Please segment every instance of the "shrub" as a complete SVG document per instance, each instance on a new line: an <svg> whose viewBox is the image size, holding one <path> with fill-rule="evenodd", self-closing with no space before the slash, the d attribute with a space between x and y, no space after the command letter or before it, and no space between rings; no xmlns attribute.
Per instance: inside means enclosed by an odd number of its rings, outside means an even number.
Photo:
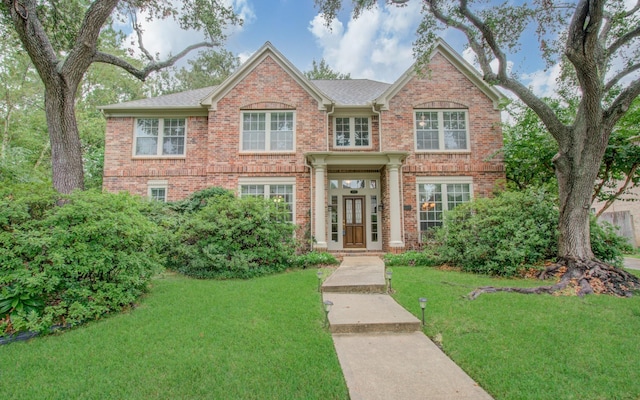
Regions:
<svg viewBox="0 0 640 400"><path fill-rule="evenodd" d="M592 247L595 256L602 261L610 263L618 267L623 267L624 261L624 253L628 253L633 251L633 246L629 243L627 239L619 235L617 227L605 221L597 221L595 217L591 219L590 231L590 235Z"/></svg>
<svg viewBox="0 0 640 400"><path fill-rule="evenodd" d="M205 206L184 220L177 232L177 243L172 248L169 255L169 267L190 276L198 278L248 278L281 271L293 264L295 253L294 232L295 226L282 218L283 209L277 204L264 199L251 197L237 198L225 195L211 197Z"/></svg>
<svg viewBox="0 0 640 400"><path fill-rule="evenodd" d="M546 260L555 258L557 254L558 228L558 211L554 199L543 193L513 192L504 192L494 198L482 198L460 205L445 215L445 222L437 235L442 244L438 249L443 262L454 264L466 271L489 274L511 276L517 274L522 268L534 266ZM593 217L591 223L591 235L592 249L596 258L621 266L624 252L630 248L625 238L618 236L614 227L608 224L599 225Z"/></svg>
<svg viewBox="0 0 640 400"><path fill-rule="evenodd" d="M5 324L5 333L23 330L45 331L53 325L74 325L129 306L145 291L150 277L162 269L162 259L159 255L157 242L162 235L155 224L142 214L149 203L126 194L103 194L96 191L75 192L66 198L64 205L48 208L39 219L27 221L17 218L12 219L0 232L0 303L12 299L22 301L22 308L13 307L0 318L5 320L10 313L10 324ZM10 201L6 196L3 200L24 211L22 200Z"/></svg>
<svg viewBox="0 0 640 400"><path fill-rule="evenodd" d="M301 254L296 257L296 265L303 268L319 266L320 265L335 265L340 263L331 253L325 252L320 252L312 251L307 253Z"/></svg>
<svg viewBox="0 0 640 400"><path fill-rule="evenodd" d="M441 258L433 249L427 248L423 251L409 251L398 254L387 253L384 257L385 265L388 266L413 266L432 267L441 264Z"/></svg>
<svg viewBox="0 0 640 400"><path fill-rule="evenodd" d="M482 198L460 205L445 215L445 221L438 235L443 244L441 251L444 260L460 267L465 271L508 276L516 274L521 267L529 266L556 255L558 211L553 202L543 194L536 195L519 192L505 192L494 198Z"/></svg>

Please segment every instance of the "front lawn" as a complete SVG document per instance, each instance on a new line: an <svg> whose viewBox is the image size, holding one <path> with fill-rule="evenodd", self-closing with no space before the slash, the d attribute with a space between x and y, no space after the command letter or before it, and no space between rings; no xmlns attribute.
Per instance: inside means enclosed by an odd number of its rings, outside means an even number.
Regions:
<svg viewBox="0 0 640 400"><path fill-rule="evenodd" d="M397 292L394 297L406 308L420 318L419 297L427 297L425 333L435 341L440 342L446 353L483 387L497 399L640 399L640 295L627 299L601 295L591 295L583 298L503 293L484 294L472 302L462 298L477 287L488 285L514 286L519 285L539 285L538 281L516 281L504 279L495 279L469 274L425 268L393 267L393 287Z"/></svg>
<svg viewBox="0 0 640 400"><path fill-rule="evenodd" d="M153 288L137 309L80 327L62 334L0 346L0 392L3 399L318 399L348 399L346 387L329 332L323 326L323 316L314 269L244 281L205 281L170 275L153 281Z"/></svg>

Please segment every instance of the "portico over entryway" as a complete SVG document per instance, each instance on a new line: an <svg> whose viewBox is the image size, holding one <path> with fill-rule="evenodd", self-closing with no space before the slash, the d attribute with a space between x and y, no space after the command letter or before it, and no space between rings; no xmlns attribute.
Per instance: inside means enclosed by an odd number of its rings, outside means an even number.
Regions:
<svg viewBox="0 0 640 400"><path fill-rule="evenodd" d="M305 154L312 171L311 197L312 201L312 233L315 240L314 248L332 250L356 249L380 251L387 247L404 247L402 236L401 193L401 167L407 152L311 152Z"/></svg>

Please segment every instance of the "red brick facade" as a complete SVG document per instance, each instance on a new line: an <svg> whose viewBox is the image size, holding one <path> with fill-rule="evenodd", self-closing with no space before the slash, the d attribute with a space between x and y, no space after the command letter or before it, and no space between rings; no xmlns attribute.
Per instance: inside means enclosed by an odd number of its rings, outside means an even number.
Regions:
<svg viewBox="0 0 640 400"><path fill-rule="evenodd" d="M332 243L331 207L326 211L332 195L357 191L336 191L330 187L331 177L369 176L376 181L367 193L373 193L380 205L378 232L380 237L375 245L367 244L366 249L389 251L394 235L392 219L400 218L400 249L396 243L395 250L415 247L418 243L417 180L427 177L464 177L472 180L473 196L489 196L504 176L504 168L500 158L492 157L501 146L500 115L494 99L447 57L448 52L436 53L430 65L431 71L426 77L403 74L405 81L393 85L381 96L366 103L348 107L334 101L311 84L268 44L226 83L213 89L213 93L203 101L201 109L170 108L152 103L145 107L125 104L106 107L107 121L104 176L104 189L110 191L124 191L147 196L150 184L165 184L168 201L178 200L206 187L219 186L237 191L242 179L264 180L289 178L295 189L295 223L320 238L320 248L327 241L329 250L340 249L340 243ZM467 111L469 151L452 152L416 152L414 113L416 109L455 109ZM294 150L289 152L247 152L241 150L242 110L293 110L295 117ZM173 157L140 157L134 155L134 122L136 117L187 118L185 156ZM334 117L345 115L367 116L370 122L370 146L360 149L334 149ZM390 187L389 164L377 162L386 158L401 157L399 188ZM401 210L389 211L392 190L398 191ZM315 221L316 214L325 222L325 241ZM376 163L359 162L367 152ZM354 155L354 162L343 161L345 153ZM325 182L317 182L317 167ZM387 96L381 104L376 102Z"/></svg>

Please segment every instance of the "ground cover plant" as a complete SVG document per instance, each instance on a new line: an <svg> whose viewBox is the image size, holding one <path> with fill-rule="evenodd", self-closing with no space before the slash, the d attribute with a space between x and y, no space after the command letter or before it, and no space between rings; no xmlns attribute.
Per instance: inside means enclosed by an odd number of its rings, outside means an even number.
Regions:
<svg viewBox="0 0 640 400"><path fill-rule="evenodd" d="M0 390L3 399L49 398L134 399L348 399L347 391L329 331L323 327L324 318L317 286L316 270L308 269L247 280L199 280L172 274L153 280L151 289L136 309L75 328L60 335L51 335L0 346L1 371Z"/></svg>
<svg viewBox="0 0 640 400"><path fill-rule="evenodd" d="M482 296L471 302L464 297L477 286L536 286L538 281L495 278L467 273L430 268L394 267L394 297L400 304L420 318L419 297L427 297L425 332L459 365L496 399L581 399L640 399L640 359L638 355L638 333L640 329L640 297L629 298L597 295L583 297L500 293Z"/></svg>

